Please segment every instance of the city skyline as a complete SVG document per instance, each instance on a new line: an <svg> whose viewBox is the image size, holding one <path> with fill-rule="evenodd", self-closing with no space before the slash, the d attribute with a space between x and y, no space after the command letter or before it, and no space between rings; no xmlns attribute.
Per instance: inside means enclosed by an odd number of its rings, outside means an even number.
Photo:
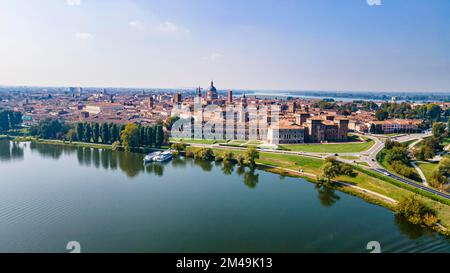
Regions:
<svg viewBox="0 0 450 273"><path fill-rule="evenodd" d="M1 0L0 33L4 41L0 46L0 84L7 86L65 86L143 88L192 88L198 84L206 85L211 80L216 80L219 89L262 90L384 91L427 92L450 92L450 27L450 3L441 0L426 4L420 1L409 1L407 5L400 2L382 1L382 6L369 6L365 0L340 2L332 1L287 1L275 6L273 1L188 1L113 1L66 0L33 2Z"/></svg>

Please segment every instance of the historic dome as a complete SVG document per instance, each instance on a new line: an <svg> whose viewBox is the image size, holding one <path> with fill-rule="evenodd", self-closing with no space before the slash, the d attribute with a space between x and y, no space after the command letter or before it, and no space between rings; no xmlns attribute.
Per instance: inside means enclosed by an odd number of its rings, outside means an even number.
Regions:
<svg viewBox="0 0 450 273"><path fill-rule="evenodd" d="M206 90L208 91L217 92L216 87L215 89L214 84L212 80L211 82L211 86Z"/></svg>

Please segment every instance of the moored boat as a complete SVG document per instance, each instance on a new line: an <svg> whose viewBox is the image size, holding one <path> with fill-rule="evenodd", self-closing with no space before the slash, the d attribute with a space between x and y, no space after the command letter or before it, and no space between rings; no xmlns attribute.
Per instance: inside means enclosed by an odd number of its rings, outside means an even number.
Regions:
<svg viewBox="0 0 450 273"><path fill-rule="evenodd" d="M154 161L156 157L160 156L162 152L153 152L155 153L151 153L145 156L144 158L144 162L147 163L152 162Z"/></svg>
<svg viewBox="0 0 450 273"><path fill-rule="evenodd" d="M166 152L163 152L159 155L153 158L154 161L157 162L164 162L172 159L173 155L172 156L172 152L168 151L164 151Z"/></svg>

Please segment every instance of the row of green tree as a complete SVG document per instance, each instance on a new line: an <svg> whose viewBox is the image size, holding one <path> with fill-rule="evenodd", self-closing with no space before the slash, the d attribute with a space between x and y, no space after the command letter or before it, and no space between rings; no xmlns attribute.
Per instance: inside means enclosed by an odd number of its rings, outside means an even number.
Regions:
<svg viewBox="0 0 450 273"><path fill-rule="evenodd" d="M7 132L8 130L13 129L22 123L22 116L21 112L14 111L10 110L1 110L0 108L0 132Z"/></svg>
<svg viewBox="0 0 450 273"><path fill-rule="evenodd" d="M129 124L125 125L112 123L78 123L73 125L69 125L57 119L42 119L37 125L30 127L30 135L46 139L54 139L92 143L112 144L118 142L128 150L139 147L153 147L160 148L165 142L165 136L162 124L151 126L142 126L134 124Z"/></svg>

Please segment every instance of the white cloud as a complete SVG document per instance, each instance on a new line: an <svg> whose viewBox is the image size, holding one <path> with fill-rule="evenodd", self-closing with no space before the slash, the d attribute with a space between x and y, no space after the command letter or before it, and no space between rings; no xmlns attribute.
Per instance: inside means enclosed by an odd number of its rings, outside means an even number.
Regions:
<svg viewBox="0 0 450 273"><path fill-rule="evenodd" d="M72 6L80 6L81 4L81 0L66 0L67 5Z"/></svg>
<svg viewBox="0 0 450 273"><path fill-rule="evenodd" d="M136 20L132 21L131 20L128 24L129 27L135 29L140 30L144 30L145 28L145 24L143 22Z"/></svg>
<svg viewBox="0 0 450 273"><path fill-rule="evenodd" d="M222 58L223 56L222 54L215 52L212 53L207 56L203 57L203 60L214 62Z"/></svg>
<svg viewBox="0 0 450 273"><path fill-rule="evenodd" d="M165 22L157 26L157 30L160 32L167 33L181 33L188 34L189 32L189 30L185 28L179 26L172 22L168 21Z"/></svg>
<svg viewBox="0 0 450 273"><path fill-rule="evenodd" d="M85 32L77 32L75 35L75 36L78 40L82 40L84 41L93 39L94 37L91 33Z"/></svg>

